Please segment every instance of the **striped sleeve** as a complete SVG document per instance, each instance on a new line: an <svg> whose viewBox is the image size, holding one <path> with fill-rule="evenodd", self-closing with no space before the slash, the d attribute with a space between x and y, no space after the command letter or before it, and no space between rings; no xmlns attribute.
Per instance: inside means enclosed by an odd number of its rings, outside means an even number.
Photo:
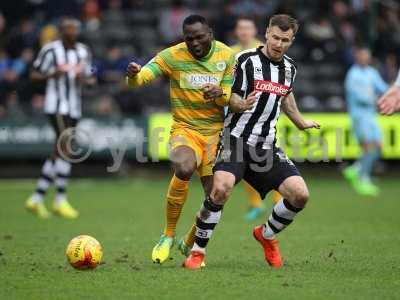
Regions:
<svg viewBox="0 0 400 300"><path fill-rule="evenodd" d="M231 95L233 80L234 73L235 63L234 55L232 54L229 58L227 62L227 66L221 82L221 87L223 91L223 95L217 99L216 100L216 104L220 106L226 106L229 104L229 100Z"/></svg>
<svg viewBox="0 0 400 300"><path fill-rule="evenodd" d="M242 97L244 97L247 88L248 82L248 81L246 73L246 64L248 60L244 58L244 60L239 57L236 64L235 68L234 79L232 89L232 93L236 93Z"/></svg>
<svg viewBox="0 0 400 300"><path fill-rule="evenodd" d="M49 72L50 68L54 66L55 62L54 61L54 56L52 52L54 50L52 46L44 46L40 51L37 57L33 63L33 68L38 71L44 74Z"/></svg>
<svg viewBox="0 0 400 300"><path fill-rule="evenodd" d="M145 66L143 66L141 70L137 75L132 78L127 77L126 81L127 81L128 86L135 87L145 85L151 82L157 78L164 74L168 76L172 73L170 66L166 61L168 58L168 49L165 49L148 62Z"/></svg>

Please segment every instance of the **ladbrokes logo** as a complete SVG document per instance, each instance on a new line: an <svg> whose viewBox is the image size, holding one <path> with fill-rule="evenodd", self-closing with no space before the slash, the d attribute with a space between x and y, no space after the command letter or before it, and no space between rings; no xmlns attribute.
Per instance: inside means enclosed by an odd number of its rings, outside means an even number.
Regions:
<svg viewBox="0 0 400 300"><path fill-rule="evenodd" d="M257 80L255 80L255 90L258 91L264 92L271 93L281 96L285 96L287 95L289 91L289 87L288 86L273 82L269 81Z"/></svg>
<svg viewBox="0 0 400 300"><path fill-rule="evenodd" d="M206 84L210 84L219 85L220 79L220 77L214 75L197 73L181 73L181 75L180 86L184 88L198 89L202 87Z"/></svg>

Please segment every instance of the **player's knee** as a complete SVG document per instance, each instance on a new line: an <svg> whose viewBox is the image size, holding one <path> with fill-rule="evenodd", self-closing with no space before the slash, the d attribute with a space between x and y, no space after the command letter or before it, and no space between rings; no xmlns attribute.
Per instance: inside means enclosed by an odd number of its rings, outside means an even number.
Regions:
<svg viewBox="0 0 400 300"><path fill-rule="evenodd" d="M179 178L183 180L189 180L193 174L196 169L196 162L188 161L188 160L174 165L174 167L175 175Z"/></svg>
<svg viewBox="0 0 400 300"><path fill-rule="evenodd" d="M300 189L295 193L293 201L295 203L293 203L296 207L301 208L305 207L305 206L308 201L309 197L309 193L306 187L302 189Z"/></svg>
<svg viewBox="0 0 400 300"><path fill-rule="evenodd" d="M214 182L214 184L212 194L213 199L216 203L221 205L225 203L229 196L233 188L233 184L228 181L217 181L219 182Z"/></svg>

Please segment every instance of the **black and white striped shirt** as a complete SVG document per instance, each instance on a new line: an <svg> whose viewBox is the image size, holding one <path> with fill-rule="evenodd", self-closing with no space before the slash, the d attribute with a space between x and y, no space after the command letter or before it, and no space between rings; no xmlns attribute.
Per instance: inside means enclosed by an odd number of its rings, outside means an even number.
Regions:
<svg viewBox="0 0 400 300"><path fill-rule="evenodd" d="M76 79L78 73L82 72L85 77L90 76L92 72L92 56L88 47L81 43L76 43L74 48L65 48L61 39L47 44L42 48L32 66L42 74L49 75L55 72L57 68L63 68L68 71L66 75L61 76L57 79L51 77L47 82L44 111L48 114L57 114L66 115L77 119L81 117L82 106L81 95L81 85Z"/></svg>
<svg viewBox="0 0 400 300"><path fill-rule="evenodd" d="M253 108L242 113L236 113L230 112L225 119L225 130L235 137L240 138L250 146L260 146L264 149L271 149L275 143L276 125L280 112L281 100L291 92L296 73L296 67L294 61L285 55L281 62L274 62L264 55L261 50L263 46L258 47L260 48L246 50L239 53L236 57L237 62L236 67L234 83L232 88L232 92L237 94L244 98L254 90L258 91L257 96L257 100Z"/></svg>

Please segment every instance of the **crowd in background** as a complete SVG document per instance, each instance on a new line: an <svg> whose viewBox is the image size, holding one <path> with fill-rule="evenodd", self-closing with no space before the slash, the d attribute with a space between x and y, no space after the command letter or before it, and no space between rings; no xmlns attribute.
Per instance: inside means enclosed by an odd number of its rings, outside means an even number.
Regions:
<svg viewBox="0 0 400 300"><path fill-rule="evenodd" d="M137 90L127 89L124 80L126 65L133 60L143 65L160 50L179 41L181 37L181 25L184 18L191 13L199 13L208 18L215 32L216 38L230 45L236 42L233 32L236 18L240 16L251 16L255 21L259 30L259 37L262 41L267 20L274 13L290 13L299 19L301 27L295 42L289 53L298 63L298 74L295 89L300 109L304 111L344 111L343 81L345 72L353 62L352 49L355 45L362 43L370 47L374 56L374 63L379 69L384 79L390 83L395 79L399 65L400 43L400 6L397 0L337 0L333 1L315 0L234 0L230 1L216 0L157 0L153 1L135 0L15 0L0 3L0 118L13 117L23 117L42 114L44 85L33 83L28 79L32 63L39 49L46 43L58 38L57 24L62 16L74 16L82 21L81 41L89 45L94 55L94 72L98 80L97 86L84 90L84 113L117 118L124 113L130 115L169 110L167 81L160 79L156 84Z"/></svg>

